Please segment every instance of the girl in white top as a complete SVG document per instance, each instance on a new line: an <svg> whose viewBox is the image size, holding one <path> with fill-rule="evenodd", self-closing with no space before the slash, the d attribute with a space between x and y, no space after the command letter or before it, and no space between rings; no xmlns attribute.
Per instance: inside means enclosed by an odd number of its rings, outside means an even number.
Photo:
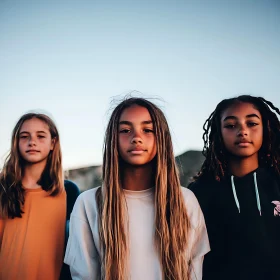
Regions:
<svg viewBox="0 0 280 280"><path fill-rule="evenodd" d="M187 280L202 279L202 269L203 257L210 249L203 215L195 197L190 190L180 187L179 179L174 156L170 133L166 119L162 111L154 104L144 98L127 98L118 105L113 111L108 124L105 137L103 164L103 183L101 187L86 191L78 197L71 216L70 225L70 235L66 252L65 261L70 267L71 274L73 279L99 279L112 280L137 279L154 280L160 279Z"/></svg>

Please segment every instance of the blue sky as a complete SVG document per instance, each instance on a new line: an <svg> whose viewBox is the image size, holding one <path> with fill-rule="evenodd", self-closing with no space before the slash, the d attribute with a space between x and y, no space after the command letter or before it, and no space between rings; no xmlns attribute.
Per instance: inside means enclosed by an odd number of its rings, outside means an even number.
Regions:
<svg viewBox="0 0 280 280"><path fill-rule="evenodd" d="M165 101L157 101L167 116L172 133L176 155L190 149L202 149L202 126L204 121L222 99L245 93L264 97L280 108L280 2L276 0L263 1L259 0L181 1L122 1L81 1L0 0L0 168L9 150L12 129L20 116L30 110L46 111L54 118L60 132L63 151L64 168L73 168L95 164L101 164L104 132L108 118L108 111L113 96L121 96L133 90L141 92L143 97L159 97Z"/></svg>

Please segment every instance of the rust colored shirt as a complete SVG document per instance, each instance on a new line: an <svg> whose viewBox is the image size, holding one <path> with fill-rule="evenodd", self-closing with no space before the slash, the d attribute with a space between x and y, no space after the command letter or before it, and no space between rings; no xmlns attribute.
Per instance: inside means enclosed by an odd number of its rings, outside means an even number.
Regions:
<svg viewBox="0 0 280 280"><path fill-rule="evenodd" d="M66 215L66 193L64 192L54 197L48 195L48 193L41 189L27 189L25 193L25 203L23 207L23 213L22 218L6 219L0 219L0 280L58 280L63 262Z"/></svg>

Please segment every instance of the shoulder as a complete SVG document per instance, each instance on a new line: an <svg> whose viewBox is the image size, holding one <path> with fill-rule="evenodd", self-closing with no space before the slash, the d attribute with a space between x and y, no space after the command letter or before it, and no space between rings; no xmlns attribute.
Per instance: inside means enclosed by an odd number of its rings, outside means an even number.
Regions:
<svg viewBox="0 0 280 280"><path fill-rule="evenodd" d="M64 180L64 185L67 195L76 195L78 196L80 192L80 191L77 185L73 182L69 180Z"/></svg>
<svg viewBox="0 0 280 280"><path fill-rule="evenodd" d="M187 188L183 187L181 187L181 191L183 195L185 202L189 204L194 204L198 203L195 195L194 195L193 191Z"/></svg>
<svg viewBox="0 0 280 280"><path fill-rule="evenodd" d="M71 217L74 217L86 220L88 220L89 217L96 216L98 211L97 210L96 198L95 198L97 190L101 187L97 187L97 188L90 189L80 194L77 199L72 212Z"/></svg>
<svg viewBox="0 0 280 280"><path fill-rule="evenodd" d="M64 180L64 185L66 194L67 204L67 220L70 219L70 215L72 211L74 205L78 196L79 196L80 192L80 191L77 185L73 182L69 180Z"/></svg>
<svg viewBox="0 0 280 280"><path fill-rule="evenodd" d="M258 172L257 170L257 176L258 184L261 188L263 185L263 189L268 195L272 195L274 197L280 198L280 177L276 172L276 171L271 168L259 168Z"/></svg>
<svg viewBox="0 0 280 280"><path fill-rule="evenodd" d="M188 188L194 193L200 203L205 200L210 200L218 194L216 193L220 191L221 184L219 182L212 178L198 178L197 180L189 184Z"/></svg>
<svg viewBox="0 0 280 280"><path fill-rule="evenodd" d="M181 187L181 191L183 195L188 215L189 216L192 227L196 228L200 226L203 222L204 224L204 218L198 201L196 197L193 192L189 189L184 187Z"/></svg>
<svg viewBox="0 0 280 280"><path fill-rule="evenodd" d="M77 199L75 206L76 208L76 204L79 205L86 205L84 206L90 205L94 205L96 204L96 200L95 197L97 190L101 187L96 187L98 188L93 188L85 191L81 193Z"/></svg>
<svg viewBox="0 0 280 280"><path fill-rule="evenodd" d="M199 192L206 191L209 189L210 185L212 185L214 184L214 180L209 178L210 179L202 178L198 178L198 179L192 182L188 185L188 188L194 192L195 194Z"/></svg>

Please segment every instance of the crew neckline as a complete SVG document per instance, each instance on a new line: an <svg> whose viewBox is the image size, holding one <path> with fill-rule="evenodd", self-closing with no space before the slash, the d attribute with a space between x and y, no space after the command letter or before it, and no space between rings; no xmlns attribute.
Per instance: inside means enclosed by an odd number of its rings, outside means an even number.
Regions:
<svg viewBox="0 0 280 280"><path fill-rule="evenodd" d="M23 188L25 192L39 192L43 191L42 187L37 188L35 189L27 188L23 186L21 187Z"/></svg>
<svg viewBox="0 0 280 280"><path fill-rule="evenodd" d="M145 190L137 191L136 191L124 189L123 190L126 197L139 198L146 197L152 195L154 193L154 189L156 188L153 187Z"/></svg>

